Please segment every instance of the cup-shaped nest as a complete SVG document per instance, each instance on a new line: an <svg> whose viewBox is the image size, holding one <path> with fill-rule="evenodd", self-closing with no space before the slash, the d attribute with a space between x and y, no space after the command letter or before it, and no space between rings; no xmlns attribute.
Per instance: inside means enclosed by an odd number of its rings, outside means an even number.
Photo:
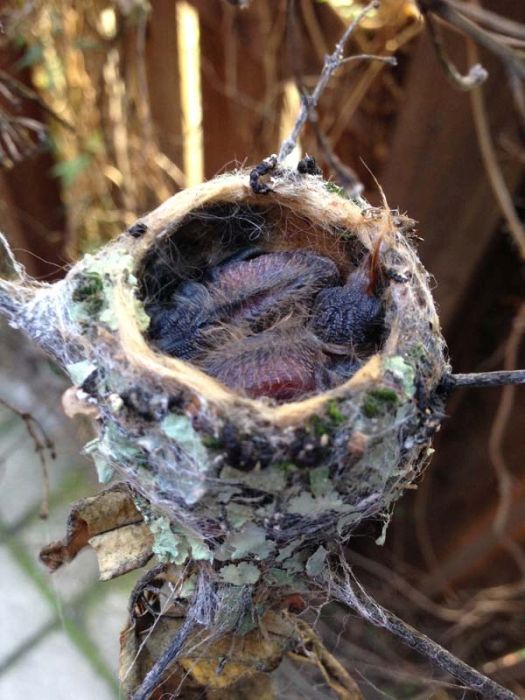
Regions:
<svg viewBox="0 0 525 700"><path fill-rule="evenodd" d="M269 195L254 194L245 171L220 177L175 195L99 252L84 257L59 284L38 289L25 319L28 327L47 326L45 344L62 362L79 388L78 397L98 413L99 436L89 447L103 482L116 474L133 487L139 505L155 535L155 552L170 561L209 560L224 582L282 584L305 571L312 575L321 570L331 543L343 541L361 520L373 516L386 519L401 491L418 477L430 453L430 442L443 409L438 386L447 369L444 345L426 273L406 235L412 223L386 209L347 199L337 188L318 177L286 172L273 178Z"/></svg>

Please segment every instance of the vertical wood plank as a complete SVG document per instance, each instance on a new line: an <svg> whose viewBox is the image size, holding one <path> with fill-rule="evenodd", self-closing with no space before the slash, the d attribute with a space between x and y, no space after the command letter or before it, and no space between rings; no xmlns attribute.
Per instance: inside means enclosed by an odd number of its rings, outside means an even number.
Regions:
<svg viewBox="0 0 525 700"><path fill-rule="evenodd" d="M254 3L246 10L238 11L227 3L212 3L192 0L200 15L205 165L205 173L208 178L235 163L256 163L277 149L278 143L281 85L280 54L285 27L284 4Z"/></svg>
<svg viewBox="0 0 525 700"><path fill-rule="evenodd" d="M182 168L182 137L181 104L179 86L178 44L177 41L175 0L154 0L147 31L146 50L147 71L150 105L153 123L160 148L178 167Z"/></svg>
<svg viewBox="0 0 525 700"><path fill-rule="evenodd" d="M64 247L65 239L65 216L61 199L60 182L50 173L55 161L50 151L42 151L14 165L10 170L0 172L1 220L0 227L17 248L16 255L25 265L30 274L50 280L61 275L61 271L57 267L67 264ZM10 46L0 50L0 68L13 75L24 84L32 88L30 70L19 71L14 67L21 54ZM37 103L29 100L22 100L16 113L46 123L46 117ZM7 106L8 111L13 111L13 106Z"/></svg>
<svg viewBox="0 0 525 700"><path fill-rule="evenodd" d="M450 328L457 310L463 302L470 282L484 255L500 216L483 167L472 117L469 95L454 89L446 79L438 63L428 37L424 35L420 40L411 60L403 108L399 114L387 164L378 176L391 206L407 212L419 222L419 228L423 241L420 247L421 258L437 279L436 295L444 328ZM491 56L483 55L483 62L491 73L484 89L489 118L496 141L502 133L515 133L516 122L506 81L501 65ZM506 177L512 192L523 172L523 165L515 160L505 162ZM460 66L464 57L464 40L451 35L446 41ZM506 2L501 4L516 9L518 2ZM493 9L503 13L506 8L499 5Z"/></svg>

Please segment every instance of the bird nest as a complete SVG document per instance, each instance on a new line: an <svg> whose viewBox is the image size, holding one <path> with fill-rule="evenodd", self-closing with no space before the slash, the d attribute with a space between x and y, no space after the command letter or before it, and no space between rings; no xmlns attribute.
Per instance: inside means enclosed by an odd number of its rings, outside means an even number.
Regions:
<svg viewBox="0 0 525 700"><path fill-rule="evenodd" d="M439 384L449 367L427 275L407 237L412 222L384 208L371 208L363 199L351 200L321 177L284 171L273 174L270 193L258 194L250 185L246 171L222 176L177 194L95 254L87 255L72 267L63 281L50 285L4 281L3 308L17 324L42 343L66 369L75 385L74 402L96 416L98 436L88 447L103 482L119 477L133 496L134 513L125 524L143 523L149 554L184 569L187 599L196 593L199 570L214 584L216 604L230 591L249 591L261 611L322 575L329 558L363 520L373 516L386 522L396 499L419 476L431 453L431 440L443 412ZM247 621L236 611L225 628L231 630ZM118 573L133 568L120 561ZM130 557L136 566L145 559Z"/></svg>

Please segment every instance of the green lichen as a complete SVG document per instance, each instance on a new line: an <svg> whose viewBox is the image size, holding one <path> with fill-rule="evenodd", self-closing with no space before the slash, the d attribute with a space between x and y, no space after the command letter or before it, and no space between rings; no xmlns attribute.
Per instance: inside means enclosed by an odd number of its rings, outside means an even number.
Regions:
<svg viewBox="0 0 525 700"><path fill-rule="evenodd" d="M416 363L420 362L427 359L428 355L427 349L425 347L422 343L414 343L409 349L406 354L408 359Z"/></svg>
<svg viewBox="0 0 525 700"><path fill-rule="evenodd" d="M96 370L96 366L87 360L83 360L72 364L66 365L66 369L73 383L78 386L82 384L92 372Z"/></svg>
<svg viewBox="0 0 525 700"><path fill-rule="evenodd" d="M130 462L134 464L144 461L144 454L136 445L134 441L126 436L113 422L107 422L105 429L99 444L99 450L106 456L117 462Z"/></svg>
<svg viewBox="0 0 525 700"><path fill-rule="evenodd" d="M309 558L306 563L306 572L310 577L314 577L319 576L322 572L324 568L328 552L321 544L317 549Z"/></svg>
<svg viewBox="0 0 525 700"><path fill-rule="evenodd" d="M92 441L85 446L84 450L87 454L91 455L95 463L99 480L102 483L108 483L113 476L114 472L113 464L132 464L135 468L143 464L145 458L142 452L115 424L108 422L105 427L104 432L100 438Z"/></svg>
<svg viewBox="0 0 525 700"><path fill-rule="evenodd" d="M174 533L171 529L169 521L167 517L160 517L150 522L149 525L150 530L154 536L154 543L152 549L159 559L164 562L171 562L177 564L183 564L189 556L189 548L185 539Z"/></svg>
<svg viewBox="0 0 525 700"><path fill-rule="evenodd" d="M242 581L232 585L222 586L218 593L220 597L217 606L217 616L215 622L217 628L226 631L231 631L235 630L235 635L242 636L256 628L268 605L259 603L252 605L246 605L247 596L244 595L244 590L238 586L246 587L251 585L251 582ZM238 579L239 574L242 580L247 572L243 570L235 572L230 572L226 571L226 577L229 578L231 574L236 581ZM254 577L254 572L249 572L248 578ZM228 568L224 566L223 571Z"/></svg>
<svg viewBox="0 0 525 700"><path fill-rule="evenodd" d="M193 574L183 581L182 584L177 592L177 596L184 599L188 599L192 597L195 591L197 580L197 574Z"/></svg>
<svg viewBox="0 0 525 700"><path fill-rule="evenodd" d="M245 505L232 502L226 506L226 514L229 525L234 529L239 529L247 522L253 518L253 509Z"/></svg>
<svg viewBox="0 0 525 700"><path fill-rule="evenodd" d="M260 572L258 568L255 564L246 562L241 562L238 564L229 564L220 568L220 576L224 582L235 586L239 586L255 584L260 579Z"/></svg>
<svg viewBox="0 0 525 700"><path fill-rule="evenodd" d="M264 470L256 470L249 472L245 472L226 465L222 470L220 477L223 482L239 483L251 488L271 493L280 493L286 486L286 474L280 469L273 466Z"/></svg>
<svg viewBox="0 0 525 700"><path fill-rule="evenodd" d="M98 479L100 484L106 484L110 482L114 475L114 469L106 457L99 452L99 441L98 438L93 440L84 446L84 452L92 457L95 464Z"/></svg>
<svg viewBox="0 0 525 700"><path fill-rule="evenodd" d="M223 561L228 559L235 560L250 556L260 560L266 559L275 548L275 543L267 539L265 530L253 523L248 523L240 530L230 534L216 552L216 558Z"/></svg>
<svg viewBox="0 0 525 700"><path fill-rule="evenodd" d="M176 442L178 446L186 452L189 457L197 466L200 472L205 472L208 470L209 464L208 454L199 435L194 429L190 420L187 416L183 415L170 414L161 422L160 427L163 433L168 437Z"/></svg>
<svg viewBox="0 0 525 700"><path fill-rule="evenodd" d="M213 436L209 435L201 436L201 441L204 446L209 449L220 449L222 446L222 442L217 438Z"/></svg>
<svg viewBox="0 0 525 700"><path fill-rule="evenodd" d="M289 500L287 511L290 513L302 515L312 515L332 510L337 511L344 511L347 507L343 502L337 493L334 491L326 495L316 498L306 491Z"/></svg>
<svg viewBox="0 0 525 700"><path fill-rule="evenodd" d="M282 562L286 560L292 556L297 548L301 545L303 539L299 538L300 539L294 540L284 547L280 551L276 558L276 562Z"/></svg>
<svg viewBox="0 0 525 700"><path fill-rule="evenodd" d="M340 186L333 182L325 182L325 189L329 192L348 200L349 198L345 190Z"/></svg>
<svg viewBox="0 0 525 700"><path fill-rule="evenodd" d="M395 378L400 381L407 396L413 396L415 387L414 383L415 379L415 371L412 365L407 362L402 356L395 356L386 359L384 363L385 369L393 374Z"/></svg>
<svg viewBox="0 0 525 700"><path fill-rule="evenodd" d="M88 271L78 274L75 278L75 284L72 293L72 301L82 307L81 312L89 317L98 315L104 306L105 301L104 290L104 284L100 274L93 271Z"/></svg>
<svg viewBox="0 0 525 700"><path fill-rule="evenodd" d="M309 420L309 427L311 432L318 437L325 435L330 433L330 423L325 419L317 415L313 415Z"/></svg>
<svg viewBox="0 0 525 700"><path fill-rule="evenodd" d="M305 569L305 565L307 557L307 553L301 551L296 553L291 557L285 560L282 566L289 574L303 573Z"/></svg>
<svg viewBox="0 0 525 700"><path fill-rule="evenodd" d="M213 561L213 555L210 549L200 536L185 528L183 532L191 551L192 560L200 561ZM183 536L182 528L179 536Z"/></svg>
<svg viewBox="0 0 525 700"><path fill-rule="evenodd" d="M341 411L337 400L332 399L327 402L325 406L323 415L313 415L309 420L309 427L311 432L319 437L331 433L346 421L345 417Z"/></svg>
<svg viewBox="0 0 525 700"><path fill-rule="evenodd" d="M106 250L101 255L86 255L82 262L82 269L74 278L71 298L74 303L71 310L72 320L87 324L97 321L105 324L112 330L118 330L119 320L114 308L113 290L117 280L124 276L129 287L136 288L137 280L132 273L133 259L131 255L118 249ZM138 299L134 299L134 317L141 331L145 331L149 325L150 319Z"/></svg>
<svg viewBox="0 0 525 700"><path fill-rule="evenodd" d="M293 472L297 469L296 465L290 461L283 461L275 464L274 468L279 471L282 471L285 476L287 476Z"/></svg>
<svg viewBox="0 0 525 700"><path fill-rule="evenodd" d="M322 466L320 467L309 469L309 478L311 490L314 496L321 497L326 495L333 490L333 485L330 479L330 472L328 466Z"/></svg>
<svg viewBox="0 0 525 700"><path fill-rule="evenodd" d="M213 557L211 552L207 545L203 542L202 538L183 526L171 524L166 516L162 516L149 521L148 526L154 537L153 551L161 561L171 562L177 564L183 564L190 556L194 560L201 560L212 561Z"/></svg>
<svg viewBox="0 0 525 700"><path fill-rule="evenodd" d="M282 586L293 586L296 582L296 577L293 573L274 567L268 572L269 582L271 585Z"/></svg>
<svg viewBox="0 0 525 700"><path fill-rule="evenodd" d="M382 416L390 412L398 406L399 398L395 390L385 387L380 387L371 390L366 394L362 405L363 414L370 419Z"/></svg>

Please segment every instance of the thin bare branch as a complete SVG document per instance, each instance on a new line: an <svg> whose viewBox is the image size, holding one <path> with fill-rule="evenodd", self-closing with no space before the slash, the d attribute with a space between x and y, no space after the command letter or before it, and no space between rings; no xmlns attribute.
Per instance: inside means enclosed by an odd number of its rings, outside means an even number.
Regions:
<svg viewBox="0 0 525 700"><path fill-rule="evenodd" d="M500 371L473 373L460 373L450 375L450 379L452 388L463 387L473 387L477 388L490 387L495 387L508 385L525 384L525 370L514 370L512 371Z"/></svg>
<svg viewBox="0 0 525 700"><path fill-rule="evenodd" d="M470 93L474 121L481 154L487 176L496 199L519 251L521 258L525 260L525 229L517 213L510 193L505 182L496 154L487 117L482 89L477 89ZM469 58L474 61L477 57L477 48L472 41L468 41L467 46Z"/></svg>
<svg viewBox="0 0 525 700"><path fill-rule="evenodd" d="M319 125L319 121L317 117L317 112L313 112L310 117L310 121L314 130L318 144L328 167L335 173L337 183L343 188L348 195L353 198L362 194L364 187L354 170L340 160L333 150L326 135Z"/></svg>
<svg viewBox="0 0 525 700"><path fill-rule="evenodd" d="M54 444L39 421L29 413L20 410L4 399L0 398L0 405L12 412L22 421L29 436L32 441L41 466L43 482L43 499L40 511L40 517L47 518L49 513L49 474L47 461L47 457L55 458L55 449Z"/></svg>
<svg viewBox="0 0 525 700"><path fill-rule="evenodd" d="M518 700L518 696L460 660L453 654L379 604L370 596L353 576L349 568L345 568L345 581L330 581L330 591L340 602L354 610L367 621L378 627L385 629L396 637L402 642L454 677L470 689L480 694L488 700Z"/></svg>
<svg viewBox="0 0 525 700"><path fill-rule="evenodd" d="M496 532L503 534L508 520L508 516L511 508L513 479L503 455L502 444L512 411L516 389L513 384L507 383L503 390L489 438L489 453L498 480L499 504L494 526ZM525 329L525 304L524 302L515 318L511 332L506 344L505 353L505 367L508 372L512 372L518 361L519 350ZM521 371L524 376L525 371Z"/></svg>
<svg viewBox="0 0 525 700"><path fill-rule="evenodd" d="M370 54L358 54L345 58L341 60L340 65L344 65L353 62L362 60L373 61L378 61L393 66L397 66L397 61L396 57L392 56L385 56Z"/></svg>
<svg viewBox="0 0 525 700"><path fill-rule="evenodd" d="M467 17L448 0L419 0L420 9L427 17L430 12L439 17L470 38L500 58L506 67L516 73L521 80L525 79L525 63L521 56L491 33Z"/></svg>
<svg viewBox="0 0 525 700"><path fill-rule="evenodd" d="M301 132L312 110L316 108L322 95L332 76L341 65L344 60L344 53L345 47L350 37L364 16L379 6L378 0L373 0L369 4L368 3L347 28L335 48L334 52L326 57L322 71L316 86L310 95L304 95L302 99L302 103L300 111L291 133L282 143L277 158L277 162L280 163L294 150Z"/></svg>
<svg viewBox="0 0 525 700"><path fill-rule="evenodd" d="M455 86L462 90L468 91L482 84L488 78L488 73L482 65L477 63L471 67L466 75L462 75L453 63L447 54L440 29L430 13L426 17L429 32L436 54L441 64L446 75Z"/></svg>
<svg viewBox="0 0 525 700"><path fill-rule="evenodd" d="M459 0L448 0L448 4L461 13L473 20L485 26L491 31L501 32L503 34L520 39L525 40L525 25L510 19L503 17L496 13L472 3Z"/></svg>

